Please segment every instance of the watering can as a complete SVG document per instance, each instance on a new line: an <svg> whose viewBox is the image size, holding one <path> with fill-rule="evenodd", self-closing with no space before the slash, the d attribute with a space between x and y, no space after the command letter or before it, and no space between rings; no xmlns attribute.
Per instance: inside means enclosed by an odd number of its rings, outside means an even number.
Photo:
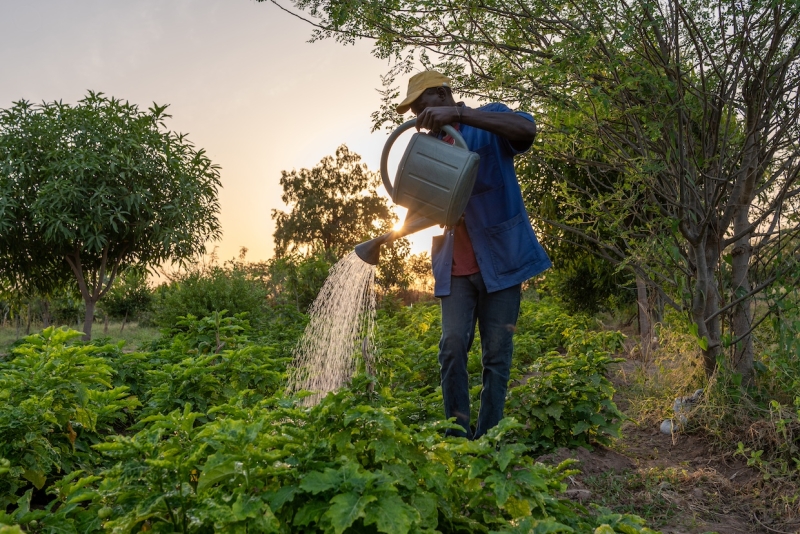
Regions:
<svg viewBox="0 0 800 534"><path fill-rule="evenodd" d="M463 137L452 126L446 125L442 129L453 138L455 143L451 145L430 135L417 132L412 137L399 164L394 184L389 179L387 167L389 153L394 142L402 133L416 125L415 118L398 127L387 139L381 157L380 170L384 185L395 203L408 209L403 227L356 246L354 251L364 261L373 265L378 265L381 245L434 225L452 226L456 224L465 210L477 176L479 157L476 153L469 151Z"/></svg>

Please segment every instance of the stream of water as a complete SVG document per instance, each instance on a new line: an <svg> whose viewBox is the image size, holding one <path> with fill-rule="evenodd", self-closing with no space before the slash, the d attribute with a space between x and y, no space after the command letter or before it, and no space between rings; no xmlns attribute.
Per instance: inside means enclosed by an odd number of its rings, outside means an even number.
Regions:
<svg viewBox="0 0 800 534"><path fill-rule="evenodd" d="M291 394L304 390L314 393L303 400L306 406L316 405L326 394L347 384L354 374L358 357L371 358L374 353L373 346L376 304L374 287L375 267L362 260L352 252L331 268L327 279L308 312L310 320L293 353L294 358L289 374L287 393Z"/></svg>

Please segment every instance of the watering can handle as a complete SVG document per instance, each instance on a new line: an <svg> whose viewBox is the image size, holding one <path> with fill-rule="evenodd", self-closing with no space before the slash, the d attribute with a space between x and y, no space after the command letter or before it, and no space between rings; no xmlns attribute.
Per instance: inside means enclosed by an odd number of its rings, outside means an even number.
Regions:
<svg viewBox="0 0 800 534"><path fill-rule="evenodd" d="M411 119L401 125L391 133L386 142L381 156L380 167L381 176L385 187L390 196L393 196L393 187L388 175L388 169L387 171L389 153L392 146L395 141L402 133L416 125L416 119ZM443 130L455 140L455 146L463 149L468 150L466 142L457 130L449 125L444 125Z"/></svg>

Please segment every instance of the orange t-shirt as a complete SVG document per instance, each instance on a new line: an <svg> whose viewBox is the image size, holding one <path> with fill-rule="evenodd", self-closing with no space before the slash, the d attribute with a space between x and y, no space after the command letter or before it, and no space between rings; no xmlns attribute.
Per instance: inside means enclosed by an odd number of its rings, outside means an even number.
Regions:
<svg viewBox="0 0 800 534"><path fill-rule="evenodd" d="M454 242L453 259L451 269L451 275L458 276L465 276L481 272L475 256L474 251L466 226L462 217L457 224L454 230ZM449 135L445 135L442 140L452 145L455 140ZM460 129L460 124L453 125L457 131Z"/></svg>
<svg viewBox="0 0 800 534"><path fill-rule="evenodd" d="M454 240L453 259L451 269L451 274L455 276L466 276L480 272L480 268L477 262L472 244L466 226L462 218L454 229Z"/></svg>

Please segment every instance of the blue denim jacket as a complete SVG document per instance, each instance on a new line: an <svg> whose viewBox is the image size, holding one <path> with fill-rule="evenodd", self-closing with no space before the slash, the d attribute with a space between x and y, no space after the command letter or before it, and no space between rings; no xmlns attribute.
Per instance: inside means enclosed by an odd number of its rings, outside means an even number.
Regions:
<svg viewBox="0 0 800 534"><path fill-rule="evenodd" d="M460 131L470 150L479 154L480 161L476 182L464 214L464 219L487 291L494 292L516 285L546 270L552 263L535 235L526 212L513 164L513 157L522 151L515 150L508 140L487 131L461 124ZM433 238L432 263L435 282L434 295L438 297L449 296L454 237L452 228L446 228L444 234ZM495 112L513 112L506 106L498 102L480 107L480 111ZM516 112L532 122L534 118L526 113Z"/></svg>

